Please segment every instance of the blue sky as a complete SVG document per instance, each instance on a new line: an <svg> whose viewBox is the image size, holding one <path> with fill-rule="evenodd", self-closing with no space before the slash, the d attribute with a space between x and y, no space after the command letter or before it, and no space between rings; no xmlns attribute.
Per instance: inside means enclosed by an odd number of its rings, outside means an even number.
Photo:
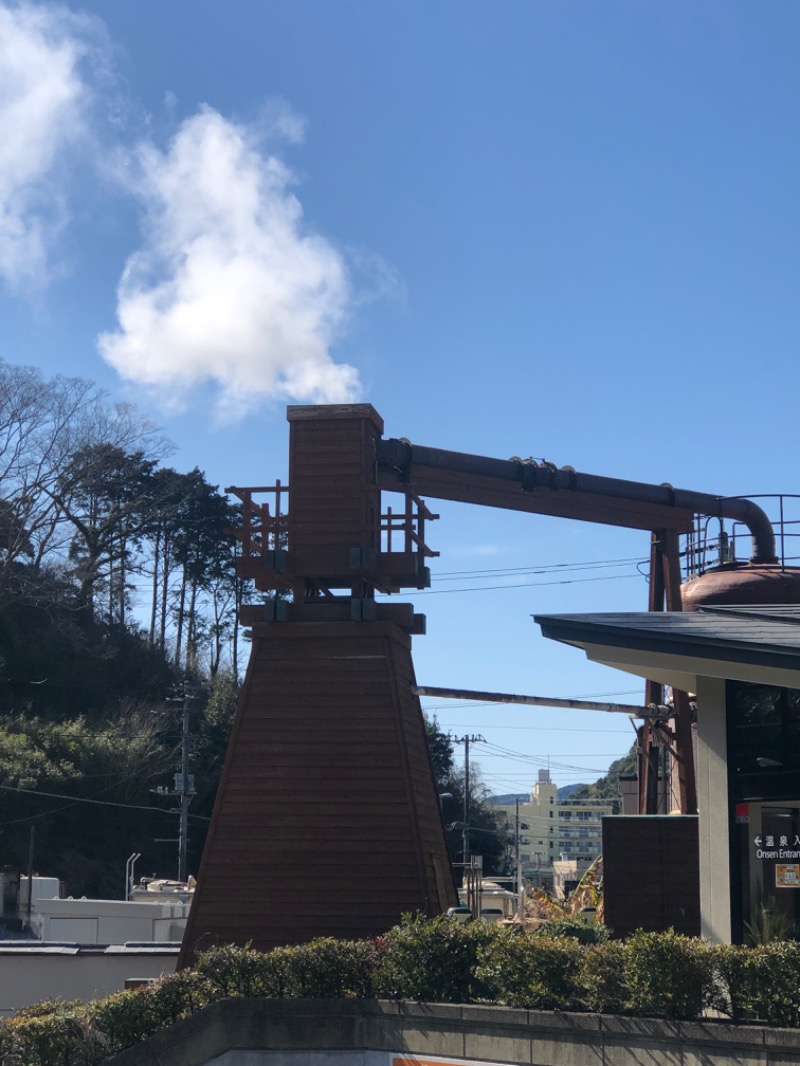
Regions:
<svg viewBox="0 0 800 1066"><path fill-rule="evenodd" d="M725 494L794 492L798 253L798 6L790 1L667 3L630 0L489 3L324 0L137 3L11 4L0 2L0 357L99 381L114 398L134 400L175 441L174 465L203 468L214 483L263 484L286 475L286 402L368 400L383 414L388 436L500 457L536 455L586 471ZM436 560L433 589L414 600L428 616L428 635L414 643L420 683L569 696L613 691L636 703L635 683L542 640L530 613L645 608L647 590L633 563L597 570L533 573L560 564L645 558L647 536L581 524L432 503L443 519L429 529ZM439 721L457 733L476 732L525 759L475 752L494 791L524 788L549 755L559 783L596 777L633 737L628 722L599 715L443 704ZM475 572L513 568L521 573L503 577ZM525 586L477 591L479 584Z"/></svg>

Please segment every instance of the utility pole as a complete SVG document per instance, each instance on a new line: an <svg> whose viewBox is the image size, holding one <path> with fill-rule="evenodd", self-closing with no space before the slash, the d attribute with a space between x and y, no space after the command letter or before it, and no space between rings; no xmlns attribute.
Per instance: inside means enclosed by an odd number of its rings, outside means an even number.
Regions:
<svg viewBox="0 0 800 1066"><path fill-rule="evenodd" d="M178 695L166 697L167 704L181 704L181 752L180 769L174 776L174 789L169 789L161 786L151 791L157 794L177 797L179 802L178 869L178 881L185 882L188 876L188 813L190 804L196 793L194 785L194 775L189 774L190 720L190 701L200 697L189 693L189 680L184 680Z"/></svg>
<svg viewBox="0 0 800 1066"><path fill-rule="evenodd" d="M522 874L521 854L520 817L520 804L519 797L515 797L515 867L517 894L517 903L518 917L521 923L524 917L524 894Z"/></svg>
<svg viewBox="0 0 800 1066"><path fill-rule="evenodd" d="M470 844L468 808L470 792L470 772L469 751L471 743L485 742L485 738L480 735L466 735L460 738L452 737L453 743L464 744L465 750L465 762L464 785L462 843L462 859L465 864L470 864Z"/></svg>
<svg viewBox="0 0 800 1066"><path fill-rule="evenodd" d="M181 767L180 776L176 783L180 806L178 872L178 878L179 882L186 882L188 875L187 863L188 843L188 809L194 794L193 780L189 777L189 696L184 683L182 707L181 756Z"/></svg>

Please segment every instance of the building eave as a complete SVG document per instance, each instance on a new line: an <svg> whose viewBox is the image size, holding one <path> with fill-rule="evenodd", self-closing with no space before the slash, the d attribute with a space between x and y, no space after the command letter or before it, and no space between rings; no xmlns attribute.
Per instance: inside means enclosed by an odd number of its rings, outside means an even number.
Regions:
<svg viewBox="0 0 800 1066"><path fill-rule="evenodd" d="M715 619L693 617L678 614L638 612L622 614L533 615L546 638L581 648L589 659L634 675L691 692L696 691L698 676L734 679L754 683L800 688L800 627L794 644L786 639L786 626L745 613L734 615L738 633L735 638L714 629ZM770 643L769 627L780 627L781 643Z"/></svg>

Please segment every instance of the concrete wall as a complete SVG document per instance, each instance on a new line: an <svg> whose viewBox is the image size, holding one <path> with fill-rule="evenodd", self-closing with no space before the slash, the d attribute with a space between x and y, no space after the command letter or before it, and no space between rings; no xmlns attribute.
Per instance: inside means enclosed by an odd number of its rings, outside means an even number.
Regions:
<svg viewBox="0 0 800 1066"><path fill-rule="evenodd" d="M6 1017L23 1007L48 999L89 1001L105 997L123 989L128 978L156 978L175 971L178 949L134 949L116 948L89 950L76 947L43 947L0 949L0 1017Z"/></svg>
<svg viewBox="0 0 800 1066"><path fill-rule="evenodd" d="M123 944L130 941L154 941L181 940L191 904L178 902L166 903L156 899L150 902L84 899L56 899L39 899L35 906L40 918L40 937L46 941L67 941L82 944Z"/></svg>
<svg viewBox="0 0 800 1066"><path fill-rule="evenodd" d="M701 935L715 942L731 942L731 912L729 822L725 685L724 679L697 677L697 726L696 771L699 826L699 843Z"/></svg>
<svg viewBox="0 0 800 1066"><path fill-rule="evenodd" d="M280 1066L409 1066L420 1059L530 1066L786 1066L800 1066L800 1031L737 1026L719 1022L671 1023L658 1020L487 1007L348 1000L256 1000L230 999L219 1003L107 1061L107 1066Z"/></svg>

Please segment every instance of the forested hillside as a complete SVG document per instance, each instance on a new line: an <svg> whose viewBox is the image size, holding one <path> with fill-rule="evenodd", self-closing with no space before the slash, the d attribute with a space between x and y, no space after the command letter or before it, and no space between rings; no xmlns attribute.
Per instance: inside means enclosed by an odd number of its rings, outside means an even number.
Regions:
<svg viewBox="0 0 800 1066"><path fill-rule="evenodd" d="M612 763L607 774L591 784L582 784L573 791L569 798L576 801L588 799L593 799L611 803L615 813L620 813L622 801L620 787L620 778L624 776L635 775L637 771L637 747L635 743L628 754Z"/></svg>
<svg viewBox="0 0 800 1066"><path fill-rule="evenodd" d="M0 364L0 864L25 871L33 834L34 866L41 873L65 878L70 894L122 895L126 857L141 851L140 872L176 875L177 825L174 799L151 790L172 786L178 759L180 720L175 690L189 680L192 714L192 768L198 793L191 806L190 867L195 873L233 711L241 656L234 617L244 591L235 573L235 540L227 531L239 522L238 510L198 470L182 471L168 466L169 443L130 406L112 405L91 382L66 378L46 379L35 369Z"/></svg>

